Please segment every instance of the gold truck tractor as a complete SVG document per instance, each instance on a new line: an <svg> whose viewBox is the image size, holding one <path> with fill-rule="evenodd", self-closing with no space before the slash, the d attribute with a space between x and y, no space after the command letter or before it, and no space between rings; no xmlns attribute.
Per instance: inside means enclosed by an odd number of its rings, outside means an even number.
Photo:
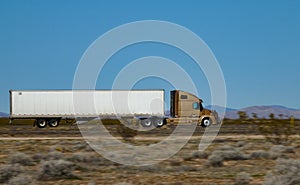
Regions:
<svg viewBox="0 0 300 185"><path fill-rule="evenodd" d="M166 123L168 124L181 123L197 123L203 127L207 127L211 125L212 124L217 124L218 122L218 114L214 111L209 110L204 108L202 104L203 100L190 93L179 90L172 90L170 96L170 117L166 119Z"/></svg>

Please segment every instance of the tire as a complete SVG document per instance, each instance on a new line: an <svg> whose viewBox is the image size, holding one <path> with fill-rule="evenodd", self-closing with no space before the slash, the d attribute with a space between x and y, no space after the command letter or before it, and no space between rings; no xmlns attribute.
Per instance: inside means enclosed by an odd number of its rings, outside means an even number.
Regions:
<svg viewBox="0 0 300 185"><path fill-rule="evenodd" d="M59 120L57 119L51 119L48 121L48 125L51 127L58 127L59 125Z"/></svg>
<svg viewBox="0 0 300 185"><path fill-rule="evenodd" d="M41 128L45 128L47 126L47 122L46 119L37 119L36 123L37 127Z"/></svg>
<svg viewBox="0 0 300 185"><path fill-rule="evenodd" d="M211 121L209 117L206 117L202 119L201 124L202 127L209 127L211 125Z"/></svg>
<svg viewBox="0 0 300 185"><path fill-rule="evenodd" d="M164 124L164 120L159 118L157 119L155 119L154 122L154 126L157 127L162 127Z"/></svg>
<svg viewBox="0 0 300 185"><path fill-rule="evenodd" d="M150 119L145 119L141 120L141 125L144 127L151 127L153 125L153 121Z"/></svg>

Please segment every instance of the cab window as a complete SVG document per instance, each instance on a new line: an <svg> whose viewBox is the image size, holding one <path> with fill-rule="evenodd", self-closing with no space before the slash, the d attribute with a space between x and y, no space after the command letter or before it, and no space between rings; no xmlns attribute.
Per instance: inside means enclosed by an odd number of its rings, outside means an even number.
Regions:
<svg viewBox="0 0 300 185"><path fill-rule="evenodd" d="M186 95L181 95L180 98L183 99L188 99L188 96Z"/></svg>
<svg viewBox="0 0 300 185"><path fill-rule="evenodd" d="M194 102L193 105L193 109L199 109L199 103L198 102Z"/></svg>

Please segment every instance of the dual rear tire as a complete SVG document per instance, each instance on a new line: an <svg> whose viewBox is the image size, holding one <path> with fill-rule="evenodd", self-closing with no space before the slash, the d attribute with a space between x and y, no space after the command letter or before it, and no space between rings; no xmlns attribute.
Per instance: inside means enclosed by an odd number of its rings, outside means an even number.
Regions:
<svg viewBox="0 0 300 185"><path fill-rule="evenodd" d="M158 127L162 127L165 123L164 124L164 119L160 118L148 118L146 119L142 119L141 121L141 125L144 127L149 127L153 126Z"/></svg>
<svg viewBox="0 0 300 185"><path fill-rule="evenodd" d="M37 127L41 128L45 128L48 124L49 127L55 127L59 126L59 121L61 120L54 118L52 119L37 119L36 122Z"/></svg>

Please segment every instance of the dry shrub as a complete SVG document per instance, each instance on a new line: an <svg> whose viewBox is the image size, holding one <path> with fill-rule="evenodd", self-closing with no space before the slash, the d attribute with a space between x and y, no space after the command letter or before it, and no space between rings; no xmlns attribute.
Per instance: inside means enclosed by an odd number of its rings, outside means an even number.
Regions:
<svg viewBox="0 0 300 185"><path fill-rule="evenodd" d="M61 160L57 160L43 161L40 165L39 175L38 179L40 180L49 179L62 179L69 178L67 179L79 178L73 174L73 171L75 167L75 165L71 162L60 159Z"/></svg>
<svg viewBox="0 0 300 185"><path fill-rule="evenodd" d="M215 151L214 150L208 158L207 164L210 166L219 167L219 166L223 166L223 161L226 160L245 160L249 159L249 156L243 153L239 150L231 146L227 145L217 148Z"/></svg>
<svg viewBox="0 0 300 185"><path fill-rule="evenodd" d="M239 141L234 145L237 147L242 147L246 145L246 142L244 141Z"/></svg>
<svg viewBox="0 0 300 185"><path fill-rule="evenodd" d="M173 160L169 160L169 165L172 166L181 166L182 165L182 161L179 159L175 159Z"/></svg>
<svg viewBox="0 0 300 185"><path fill-rule="evenodd" d="M32 182L32 177L28 176L28 175L21 174L12 178L8 181L8 185L25 185L34 184L33 180Z"/></svg>
<svg viewBox="0 0 300 185"><path fill-rule="evenodd" d="M236 176L234 185L249 185L251 180L251 175L246 172L241 172L236 175Z"/></svg>
<svg viewBox="0 0 300 185"><path fill-rule="evenodd" d="M41 162L39 161L44 160L45 156L43 154L39 153L35 153L32 157L33 161L36 162Z"/></svg>
<svg viewBox="0 0 300 185"><path fill-rule="evenodd" d="M33 161L32 158L25 154L20 152L18 152L10 156L10 163L13 164L18 164L26 166L30 166L33 165Z"/></svg>
<svg viewBox="0 0 300 185"><path fill-rule="evenodd" d="M192 157L195 158L205 159L209 156L208 155L206 152L202 151L196 151L192 153Z"/></svg>
<svg viewBox="0 0 300 185"><path fill-rule="evenodd" d="M55 160L64 159L64 154L60 152L56 151L51 151L53 152L50 152L44 156L44 160L48 161L51 160Z"/></svg>
<svg viewBox="0 0 300 185"><path fill-rule="evenodd" d="M222 155L225 161L226 160L246 160L250 158L245 154L239 151L216 151L213 153L220 153L220 155Z"/></svg>
<svg viewBox="0 0 300 185"><path fill-rule="evenodd" d="M88 153L82 153L78 152L78 153L71 154L73 155L69 157L68 160L74 162L89 162L93 161L90 159L92 159L92 155L91 155Z"/></svg>
<svg viewBox="0 0 300 185"><path fill-rule="evenodd" d="M293 159L278 159L276 163L276 166L274 171L266 176L265 179L264 185L296 185L300 184L300 161L298 158L297 160Z"/></svg>
<svg viewBox="0 0 300 185"><path fill-rule="evenodd" d="M4 165L0 166L0 183L4 183L11 179L11 178L15 177L21 173L23 171L20 165L16 164L11 164L7 165Z"/></svg>
<svg viewBox="0 0 300 185"><path fill-rule="evenodd" d="M223 162L224 158L222 154L221 156L221 153L212 153L208 158L208 162L206 163L210 166L216 167L220 167L223 166Z"/></svg>
<svg viewBox="0 0 300 185"><path fill-rule="evenodd" d="M253 159L276 159L282 157L287 157L283 154L288 153L295 153L294 148L295 147L290 146L278 145L274 145L267 151L261 150L255 151L249 156Z"/></svg>
<svg viewBox="0 0 300 185"><path fill-rule="evenodd" d="M269 151L270 157L270 158L275 159L279 158L280 157L286 157L286 155L284 154L289 153L293 153L295 152L293 147L289 146L279 145L275 145L271 147Z"/></svg>
<svg viewBox="0 0 300 185"><path fill-rule="evenodd" d="M225 146L222 146L216 149L213 153L218 153L223 156L224 160L245 160L249 159L249 156L248 156L240 151L240 150L228 145L223 145Z"/></svg>
<svg viewBox="0 0 300 185"><path fill-rule="evenodd" d="M73 154L68 158L68 160L76 163L80 162L78 163L88 163L92 165L98 165L101 161L102 163L103 158L99 156L94 155L90 153L82 152L78 152Z"/></svg>
<svg viewBox="0 0 300 185"><path fill-rule="evenodd" d="M273 146L272 146L270 150L269 151L269 152L276 153L295 153L294 148L295 147L289 146L279 145L275 145Z"/></svg>
<svg viewBox="0 0 300 185"><path fill-rule="evenodd" d="M77 142L73 147L73 150L78 151L80 151L86 149L86 148L88 144L86 143L81 142Z"/></svg>
<svg viewBox="0 0 300 185"><path fill-rule="evenodd" d="M251 153L250 157L253 159L268 159L272 156L269 154L270 153L263 150L259 150L257 151L253 151L255 152Z"/></svg>
<svg viewBox="0 0 300 185"><path fill-rule="evenodd" d="M206 159L208 158L208 154L206 152L202 151L195 151L190 155L188 155L183 158L184 161L189 161L195 159Z"/></svg>

